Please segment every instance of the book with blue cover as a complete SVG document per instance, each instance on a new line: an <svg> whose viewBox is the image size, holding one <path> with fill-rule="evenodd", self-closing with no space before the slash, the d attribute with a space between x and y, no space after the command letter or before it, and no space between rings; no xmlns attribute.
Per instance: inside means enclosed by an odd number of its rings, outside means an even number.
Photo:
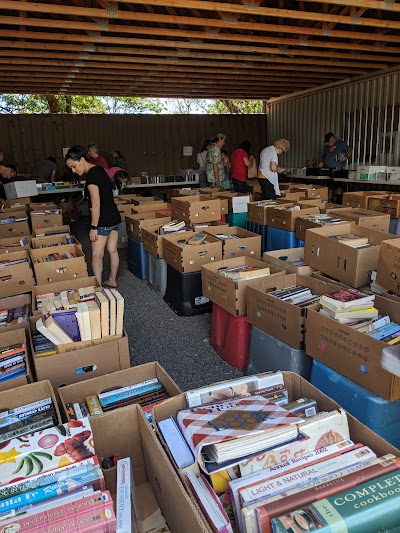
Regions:
<svg viewBox="0 0 400 533"><path fill-rule="evenodd" d="M71 339L75 342L81 341L81 337L78 323L76 315L76 311L72 310L66 310L64 311L56 311L52 312L52 317L56 322Z"/></svg>

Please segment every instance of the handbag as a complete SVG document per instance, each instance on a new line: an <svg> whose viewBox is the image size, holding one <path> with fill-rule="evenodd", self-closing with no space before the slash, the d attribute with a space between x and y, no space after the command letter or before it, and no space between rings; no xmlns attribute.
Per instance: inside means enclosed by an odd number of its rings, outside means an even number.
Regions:
<svg viewBox="0 0 400 533"><path fill-rule="evenodd" d="M250 178L257 178L258 168L256 167L258 167L256 159L254 157L250 160L250 164L247 169L247 177Z"/></svg>

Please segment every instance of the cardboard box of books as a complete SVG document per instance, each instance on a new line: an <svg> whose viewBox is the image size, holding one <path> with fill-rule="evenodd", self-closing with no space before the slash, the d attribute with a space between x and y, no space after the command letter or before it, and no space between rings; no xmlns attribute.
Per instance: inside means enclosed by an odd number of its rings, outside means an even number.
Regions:
<svg viewBox="0 0 400 533"><path fill-rule="evenodd" d="M175 219L186 222L186 224L191 224L201 222L207 222L221 220L221 204L219 199L214 199L207 196L189 196L185 197L171 198L172 218Z"/></svg>
<svg viewBox="0 0 400 533"><path fill-rule="evenodd" d="M121 216L121 220L122 222L125 221L125 217L132 214L132 203L117 203L117 207L119 212Z"/></svg>
<svg viewBox="0 0 400 533"><path fill-rule="evenodd" d="M205 228L205 233L215 236L221 240L222 242L223 259L228 259L232 257L245 256L252 257L256 259L261 259L261 235L256 234L240 227L236 226L231 226L221 230L218 226L214 227Z"/></svg>
<svg viewBox="0 0 400 533"><path fill-rule="evenodd" d="M372 326L361 326L361 330L339 322L322 314L315 310L310 310L307 314L305 343L306 341L306 353L382 398L391 401L400 399L400 379L382 368L381 363L382 349L390 345L379 339L389 339L388 342L395 342L400 332L400 308L400 303L376 294L373 306L384 319L377 323L372 322Z"/></svg>
<svg viewBox="0 0 400 533"><path fill-rule="evenodd" d="M159 229L164 225L164 221L160 224L155 224L141 228L141 239L143 243L144 248L148 253L157 258L164 258L164 235L159 233Z"/></svg>
<svg viewBox="0 0 400 533"><path fill-rule="evenodd" d="M171 221L170 217L158 214L153 211L149 211L151 212L136 214L128 215L125 217L127 232L129 236L137 240L141 240L141 229L144 227L151 226L159 223L161 224L165 224Z"/></svg>
<svg viewBox="0 0 400 533"><path fill-rule="evenodd" d="M28 216L26 211L16 211L12 213L6 213L0 212L0 239L14 237L18 236L21 237L30 235L30 230L28 222Z"/></svg>
<svg viewBox="0 0 400 533"><path fill-rule="evenodd" d="M281 198L286 200L289 202L295 202L297 203L304 200L308 200L308 198L304 196L305 195L301 192L295 192L287 191L283 190L282 192L281 190ZM262 200L261 196L258 200Z"/></svg>
<svg viewBox="0 0 400 533"><path fill-rule="evenodd" d="M339 212L335 209L330 212L331 215L351 222L361 226L384 232L389 233L390 219L390 214L382 213L378 213L375 211L367 209L357 209L353 208L348 211L341 209Z"/></svg>
<svg viewBox="0 0 400 533"><path fill-rule="evenodd" d="M242 213L248 211L248 205L253 199L251 194L244 193L228 192L220 192L217 197L223 200L228 200L228 212L237 213ZM225 212L221 214L226 214Z"/></svg>
<svg viewBox="0 0 400 533"><path fill-rule="evenodd" d="M80 289L96 287L100 287L97 279L93 276L70 280L66 280L55 282L50 284L36 285L33 289L33 300L32 305L34 310L42 310L42 303L45 299L54 298L60 295L63 291L70 292L78 291Z"/></svg>
<svg viewBox="0 0 400 533"><path fill-rule="evenodd" d="M153 416L157 434L170 461L181 477L194 502L201 502L201 495L208 494L209 506L200 506L213 531L218 523L214 512L227 527L232 527L224 510L235 520L238 530L256 532L259 510L263 531L271 531L270 519L299 507L300 502L309 503L389 472L395 474L399 467L398 450L343 410L332 400L303 378L292 372L278 372L249 376L208 386L176 396L154 408ZM235 409L238 402L242 409L253 409L257 403L261 406L264 401L250 399L260 388L265 399L271 394L286 394L287 399L275 406L276 411L289 400L287 407L292 415L304 413L297 423L300 439L290 440L287 436L285 443L271 445L259 443L264 452L248 453L248 447L239 445L243 433L235 435L233 429L218 432L208 430L205 438L198 440L206 423L213 428L224 428L224 419L219 409L207 408L207 403L216 405L225 398L226 410ZM207 455L217 453L217 460L204 462L198 449L207 444ZM193 477L199 473L199 464L202 471L210 473L210 486L202 477L200 483ZM222 437L226 441L228 435L234 438L231 448L219 442ZM221 464L223 446L229 459ZM308 414L302 404L311 405L315 407ZM230 501L223 495L230 490ZM188 420L196 420L196 425L188 424ZM192 463L196 454L199 463ZM234 399L236 394L246 398ZM178 464L187 466L179 469ZM218 505L217 498L223 505Z"/></svg>
<svg viewBox="0 0 400 533"><path fill-rule="evenodd" d="M299 206L290 206L286 207L280 206L282 207L273 207L268 210L267 218L268 222L268 226L289 231L295 231L297 218L307 215L319 214L319 207L310 207L302 208Z"/></svg>
<svg viewBox="0 0 400 533"><path fill-rule="evenodd" d="M198 232L199 231L203 232L207 232L208 227L209 228L214 228L218 227L220 231L225 231L225 229L229 228L228 224L226 222L220 221L213 221L211 222L197 223L188 226L188 229Z"/></svg>
<svg viewBox="0 0 400 533"><path fill-rule="evenodd" d="M213 262L219 262L222 258L222 240L207 234L187 231L169 235L164 235L164 258L167 263L180 272L195 272L200 271L202 265ZM201 239L197 242L197 235Z"/></svg>
<svg viewBox="0 0 400 533"><path fill-rule="evenodd" d="M304 247L299 248L283 249L264 252L263 257L263 261L268 264L285 270L289 274L296 274L309 276L316 270L304 263Z"/></svg>
<svg viewBox="0 0 400 533"><path fill-rule="evenodd" d="M35 237L41 237L58 235L63 234L67 234L67 233L71 234L71 230L69 225L64 225L60 226L56 226L49 228L45 228L37 229L32 231L32 236Z"/></svg>
<svg viewBox="0 0 400 533"><path fill-rule="evenodd" d="M322 227L326 225L333 225L344 224L347 222L341 219L333 213L334 214L324 214L310 215L302 217L297 218L296 225L296 237L302 240L306 240L306 231L313 228Z"/></svg>
<svg viewBox="0 0 400 533"><path fill-rule="evenodd" d="M0 332L4 332L22 328L23 326L28 332L29 328L29 318L32 313L32 292L20 294L3 298L0 299Z"/></svg>
<svg viewBox="0 0 400 533"><path fill-rule="evenodd" d="M28 338L28 332L24 326L20 324L20 327L4 332L0 332L0 391L7 391L34 381L34 376L31 361L31 350Z"/></svg>
<svg viewBox="0 0 400 533"><path fill-rule="evenodd" d="M250 323L295 348L300 350L304 349L305 318L309 309L315 308L319 302L320 295L339 291L337 285L327 283L311 277L292 274L286 276L263 280L249 287L247 291L247 318Z"/></svg>
<svg viewBox="0 0 400 533"><path fill-rule="evenodd" d="M31 243L31 238L29 235L21 237L20 236L4 238L0 239L0 254L5 253L9 253L14 251L29 250Z"/></svg>
<svg viewBox="0 0 400 533"><path fill-rule="evenodd" d="M376 282L383 287L384 287L400 296L400 263L399 259L400 255L400 238L382 242L379 257Z"/></svg>
<svg viewBox="0 0 400 533"><path fill-rule="evenodd" d="M134 214L142 213L159 210L168 209L169 206L170 205L161 201L157 201L157 202L138 204L140 205L131 205L131 213Z"/></svg>
<svg viewBox="0 0 400 533"><path fill-rule="evenodd" d="M190 196L202 194L201 189L181 188L168 188L166 195L167 197L167 201L170 202L172 197L186 196ZM209 194L207 192L203 194Z"/></svg>
<svg viewBox="0 0 400 533"><path fill-rule="evenodd" d="M59 234L40 237L33 237L32 240L31 246L33 249L37 249L63 245L68 244L75 244L82 251L82 246L78 240L74 236L69 233L61 233Z"/></svg>
<svg viewBox="0 0 400 533"><path fill-rule="evenodd" d="M235 316L243 316L247 314L247 287L251 284L257 283L261 278L270 276L275 277L287 275L285 271L276 267L267 265L263 262L249 257L236 257L204 265L201 267L202 281L202 291L204 296L230 313Z"/></svg>
<svg viewBox="0 0 400 533"><path fill-rule="evenodd" d="M0 293L2 297L6 297L31 291L35 284L35 280L28 252L26 250L22 250L0 255Z"/></svg>
<svg viewBox="0 0 400 533"><path fill-rule="evenodd" d="M84 415L87 410L91 416L93 412L92 395L96 397L97 409L106 412L135 403L139 404L151 422L151 412L154 406L167 398L180 394L181 390L158 362L151 362L88 380L83 382L61 387L58 392L65 415L68 420Z"/></svg>
<svg viewBox="0 0 400 533"><path fill-rule="evenodd" d="M304 256L306 264L328 275L353 287L359 287L369 284L371 271L377 269L381 242L390 239L396 239L396 236L349 223L322 227L317 229L308 229L307 234Z"/></svg>
<svg viewBox="0 0 400 533"><path fill-rule="evenodd" d="M316 185L301 185L303 186L291 187L290 192L299 192L303 194L306 198L311 199L318 199L322 201L328 201L329 193L329 188L324 186Z"/></svg>
<svg viewBox="0 0 400 533"><path fill-rule="evenodd" d="M86 260L82 250L75 244L65 244L67 245L53 246L47 248L33 249L30 251L36 278L38 284L51 283L64 280L70 280L88 276Z"/></svg>
<svg viewBox="0 0 400 533"><path fill-rule="evenodd" d="M293 205L293 204L283 199L278 198L275 200L264 200L257 202L250 202L248 205L248 221L257 223L263 225L267 225L268 221L268 210L270 207L279 206L277 205L286 206Z"/></svg>
<svg viewBox="0 0 400 533"><path fill-rule="evenodd" d="M155 196L149 197L140 196L136 198L132 198L131 203L137 206L148 204L162 204L163 202L161 199Z"/></svg>
<svg viewBox="0 0 400 533"><path fill-rule="evenodd" d="M400 194L391 194L387 196L369 196L368 201L367 208L374 211L388 214L392 217L396 218L400 217Z"/></svg>
<svg viewBox="0 0 400 533"><path fill-rule="evenodd" d="M391 194L387 191L359 191L357 192L347 192L343 193L342 204L344 206L356 208L368 209L368 202L370 197L372 197Z"/></svg>
<svg viewBox="0 0 400 533"><path fill-rule="evenodd" d="M62 210L58 208L51 209L47 209L38 211L35 210L30 212L31 225L33 230L36 230L44 228L49 228L55 226L60 226L64 225L62 213Z"/></svg>
<svg viewBox="0 0 400 533"><path fill-rule="evenodd" d="M3 201L6 207L9 208L20 210L25 210L29 209L29 205L31 201L30 197L20 197L22 198L13 199L7 200L9 199L3 200Z"/></svg>
<svg viewBox="0 0 400 533"><path fill-rule="evenodd" d="M165 454L157 438L140 410L134 405L119 410L114 413L108 413L91 419L91 425L96 451L100 464L107 458L116 456L121 459L130 458L133 474L133 480L128 479L128 486L126 490L126 499L137 497L138 506L144 532L155 531L170 531L174 533L188 532L199 533L210 531L203 518L185 490L174 469ZM106 487L113 495L119 494L123 491L123 487L118 487L117 478L117 465L103 470ZM128 487L133 482L135 486Z"/></svg>

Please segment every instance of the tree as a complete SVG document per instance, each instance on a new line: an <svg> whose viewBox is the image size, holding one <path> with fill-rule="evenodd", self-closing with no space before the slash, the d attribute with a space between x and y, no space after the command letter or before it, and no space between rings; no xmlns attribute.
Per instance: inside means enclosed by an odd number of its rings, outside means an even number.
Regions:
<svg viewBox="0 0 400 533"><path fill-rule="evenodd" d="M207 113L218 114L243 114L266 113L266 101L260 100L248 100L244 101L240 100L216 100L208 106Z"/></svg>

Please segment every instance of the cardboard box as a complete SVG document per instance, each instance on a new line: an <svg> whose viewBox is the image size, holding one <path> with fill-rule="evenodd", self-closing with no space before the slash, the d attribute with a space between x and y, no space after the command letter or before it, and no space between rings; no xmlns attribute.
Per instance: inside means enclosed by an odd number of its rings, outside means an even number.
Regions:
<svg viewBox="0 0 400 533"><path fill-rule="evenodd" d="M168 209L169 205L169 204L158 201L160 202L146 203L138 205L131 205L131 212L132 214L143 213L151 211L158 211L166 209Z"/></svg>
<svg viewBox="0 0 400 533"><path fill-rule="evenodd" d="M319 207L307 207L305 208L301 208L297 211L285 211L278 208L272 208L268 209L268 226L289 231L295 231L297 218L301 217L306 215L319 214Z"/></svg>
<svg viewBox="0 0 400 533"><path fill-rule="evenodd" d="M86 397L93 394L97 395L101 392L105 390L117 387L124 387L137 384L153 378L157 378L165 388L171 397L181 393L180 389L161 365L157 361L144 364L128 368L95 378L89 379L83 382L69 385L59 388L58 391L65 418L70 419L66 406L67 403L79 403L84 402Z"/></svg>
<svg viewBox="0 0 400 533"><path fill-rule="evenodd" d="M394 401L400 399L400 379L382 368L380 364L382 349L388 346L386 343L382 342L329 318L325 317L315 310L311 310L307 313L305 342L307 354L352 380L373 393L389 401ZM376 294L374 307L378 309L382 316L389 315L394 322L400 323L400 303Z"/></svg>
<svg viewBox="0 0 400 533"><path fill-rule="evenodd" d="M229 203L228 199L221 199L220 197L221 212L221 216L225 215L226 216L229 212Z"/></svg>
<svg viewBox="0 0 400 533"><path fill-rule="evenodd" d="M9 199L3 200L3 201L6 207L9 208L20 210L27 210L31 201L30 197L20 197L22 198L13 199L7 200Z"/></svg>
<svg viewBox="0 0 400 533"><path fill-rule="evenodd" d="M383 240L396 239L396 236L349 223L308 230L305 245L305 262L310 266L337 279L353 287L359 287L369 284L371 271L377 268L380 250L380 245ZM368 237L371 247L358 249L329 238L331 236L343 235L351 233L364 237Z"/></svg>
<svg viewBox="0 0 400 533"><path fill-rule="evenodd" d="M224 239L220 237L222 244L222 253L223 251L222 259L228 259L232 257L246 256L261 259L261 235L256 234L240 227L236 226L227 227L226 229L222 229L218 227L210 227L205 229L204 232L214 236L218 234L229 235L237 234L242 238L232 239Z"/></svg>
<svg viewBox="0 0 400 533"><path fill-rule="evenodd" d="M60 226L55 226L50 228L46 228L38 229L32 231L32 236L35 237L40 237L58 235L64 233L70 233L71 235L71 230L69 225L62 225Z"/></svg>
<svg viewBox="0 0 400 533"><path fill-rule="evenodd" d="M289 190L292 192L299 192L303 194L306 198L311 199L319 199L322 201L328 201L329 193L329 188L324 186L318 185L304 185L302 186L293 187Z"/></svg>
<svg viewBox="0 0 400 533"><path fill-rule="evenodd" d="M223 232L228 228L229 228L228 224L226 222L218 221L212 221L214 222L200 223L188 226L188 229L199 232L205 232L209 227L214 228L218 227L221 232Z"/></svg>
<svg viewBox="0 0 400 533"><path fill-rule="evenodd" d="M296 222L296 237L304 242L306 239L306 233L308 229L317 228L322 228L328 224L323 224L323 217L327 215L316 215L320 217L321 223L317 220L310 220L305 217L299 217ZM346 220L344 220L335 224L335 226L342 224L346 224ZM329 216L336 218L336 214L329 214ZM340 218L340 215L338 213L337 218Z"/></svg>
<svg viewBox="0 0 400 533"><path fill-rule="evenodd" d="M28 216L26 211L15 211L11 213L6 213L0 212L0 221L8 219L15 218L25 218L27 219L18 222L2 223L0 222L0 239L21 236L30 236L30 230L28 222Z"/></svg>
<svg viewBox="0 0 400 533"><path fill-rule="evenodd" d="M159 198L154 196L150 197L148 197L140 196L136 198L132 198L131 202L136 206L148 204L152 204L163 203L163 201Z"/></svg>
<svg viewBox="0 0 400 533"><path fill-rule="evenodd" d="M4 183L4 189L6 196L7 200L11 200L17 198L24 198L38 195L37 185L35 180L26 180L24 181L16 181L9 183Z"/></svg>
<svg viewBox="0 0 400 533"><path fill-rule="evenodd" d="M33 263L36 279L38 284L51 283L59 281L75 279L88 276L87 266L84 254L80 248L74 244L37 249L31 249L30 253ZM54 261L38 262L39 258L43 258L51 254L63 254L66 252L74 253L76 257L69 259L63 259Z"/></svg>
<svg viewBox="0 0 400 533"><path fill-rule="evenodd" d="M207 187L198 189L198 190L201 195L209 195L213 197L219 197L221 192L220 188L218 187Z"/></svg>
<svg viewBox="0 0 400 533"><path fill-rule="evenodd" d="M146 227L152 226L157 224L164 225L171 221L171 217L164 216L154 212L154 211L147 212L138 214L127 215L125 219L127 232L129 236L137 240L141 240L141 228Z"/></svg>
<svg viewBox="0 0 400 533"><path fill-rule="evenodd" d="M0 392L0 411L12 409L26 405L28 403L32 403L49 398L51 398L53 402L56 417L59 425L62 423L61 415L59 410L55 393L51 384L48 380L45 380L34 383L26 384L26 383L20 386L15 385L12 394L4 391Z"/></svg>
<svg viewBox="0 0 400 533"><path fill-rule="evenodd" d="M180 246L180 243L184 243L188 239L192 237L196 233L189 231L164 236L164 258L167 263L180 272L184 273L191 272L198 272L204 264L221 261L222 257L222 241L211 235L208 236L205 242L199 245L190 245Z"/></svg>
<svg viewBox="0 0 400 533"><path fill-rule="evenodd" d="M289 275L268 280L268 279L262 281L249 287L247 293L247 318L250 323L296 349L300 350L304 349L305 326L306 316L309 309L318 309L320 305L314 305L307 308L300 308L287 302L281 300L269 294L270 290L275 290L282 289L296 285L302 285L311 289L312 294L317 295L337 292L340 288L334 284L330 284L320 280L311 277L292 274Z"/></svg>
<svg viewBox="0 0 400 533"><path fill-rule="evenodd" d="M132 203L133 198L134 199L143 198L138 194L119 194L113 199L120 201L122 201L128 203Z"/></svg>
<svg viewBox="0 0 400 533"><path fill-rule="evenodd" d="M25 385L34 381L34 378L31 361L31 347L28 339L29 337L27 330L22 324L20 327L4 332L0 332L0 347L4 347L19 343L24 344L26 348L26 355L25 359L26 369L26 375L25 375L0 383L0 391L10 391L12 389ZM8 393L7 395L9 400L14 396L14 393ZM30 398L25 398L26 401L31 401Z"/></svg>
<svg viewBox="0 0 400 533"><path fill-rule="evenodd" d="M172 214L172 218L177 220L184 221L189 224L221 220L221 204L219 199L213 199L208 196L203 196L192 196L173 198L171 200Z"/></svg>
<svg viewBox="0 0 400 533"><path fill-rule="evenodd" d="M170 202L172 197L186 196L190 196L202 194L201 190L199 189L183 188L174 188L172 189L168 189L166 194L167 196L167 201ZM203 194L209 194L207 192Z"/></svg>
<svg viewBox="0 0 400 533"><path fill-rule="evenodd" d="M122 222L125 221L125 217L132 214L132 204L130 203L124 203L122 204L118 203L117 206L119 212L121 216L121 220Z"/></svg>
<svg viewBox="0 0 400 533"><path fill-rule="evenodd" d="M32 306L33 310L37 310L37 298L46 294L51 294L53 293L58 294L62 291L67 290L78 290L79 288L83 288L93 286L98 287L100 286L94 275L89 277L83 277L76 279L59 281L52 283L48 283L41 285L36 285L33 289L33 299Z"/></svg>
<svg viewBox="0 0 400 533"><path fill-rule="evenodd" d="M32 292L29 292L24 294L20 294L3 298L0 299L0 309L14 309L26 305L32 305L32 301L33 297ZM0 327L0 333L10 331L24 327L29 332L29 321L24 323L14 324Z"/></svg>
<svg viewBox="0 0 400 533"><path fill-rule="evenodd" d="M211 533L211 530L185 490L173 467L163 451L161 445L138 406L133 405L96 417L92 417L90 421L96 453L99 459L100 465L104 458L115 456L121 458L130 457L133 470L133 474L142 520L148 526L154 522L160 511L164 517L171 533ZM106 487L114 496L116 493L116 478L117 466L103 471Z"/></svg>
<svg viewBox="0 0 400 533"><path fill-rule="evenodd" d="M386 241L382 241L379 257L377 272L377 283L400 296L400 238L395 238L394 240Z"/></svg>
<svg viewBox="0 0 400 533"><path fill-rule="evenodd" d="M33 249L37 249L65 245L66 243L66 234L63 233L59 234L41 237L33 237L32 239L31 246ZM70 235L70 237L75 245L82 251L82 246L78 240L74 236Z"/></svg>
<svg viewBox="0 0 400 533"><path fill-rule="evenodd" d="M63 217L62 213L58 214L54 214L34 215L33 216L31 212L31 220L32 230L36 230L44 228L49 228L55 226L63 226Z"/></svg>
<svg viewBox="0 0 400 533"><path fill-rule="evenodd" d="M388 191L360 191L356 192L349 192L343 193L342 204L344 206L355 208L359 208L366 209L368 208L368 202L370 197L380 196L382 195L384 196L390 194Z"/></svg>
<svg viewBox="0 0 400 533"><path fill-rule="evenodd" d="M130 368L130 360L128 338L125 332L123 336L107 342L101 342L82 348L72 349L63 353L59 353L47 356L33 356L33 362L37 379L39 380L48 379L56 390L62 386L85 381L89 378L93 378L128 368ZM33 331L38 317L34 317L29 320ZM82 343L74 343L73 344L79 345ZM73 347L70 343L69 347Z"/></svg>
<svg viewBox="0 0 400 533"><path fill-rule="evenodd" d="M311 276L315 269L305 264L303 265L293 265L288 261L298 259L304 260L304 250L303 246L298 248L284 249L264 252L263 257L263 261L268 264L283 269L289 274L297 274L307 276Z"/></svg>
<svg viewBox="0 0 400 533"><path fill-rule="evenodd" d="M287 200L291 202L296 202L296 203L301 201L308 200L308 198L301 192L293 192L289 191L281 191L281 198Z"/></svg>
<svg viewBox="0 0 400 533"><path fill-rule="evenodd" d="M1 260L11 260L27 259L27 262L6 266L0 267L0 296L5 297L28 292L32 290L35 284L35 280L29 255L26 250L20 250L22 251L11 252L6 255L4 254L1 255Z"/></svg>
<svg viewBox="0 0 400 533"><path fill-rule="evenodd" d="M236 213L243 213L248 211L248 205L252 200L252 196L251 194L231 192L223 192L218 194L218 198L224 200L228 199L228 206L229 212Z"/></svg>
<svg viewBox="0 0 400 533"><path fill-rule="evenodd" d="M22 246L20 242L22 238L18 236L5 238L0 239L0 254L4 253L8 253L16 251L25 250L29 251L31 244L31 238L29 235L25 237L27 240L27 244Z"/></svg>
<svg viewBox="0 0 400 533"><path fill-rule="evenodd" d="M372 210L377 212L386 213L392 217L396 218L400 218L400 194L391 194L391 195L379 197L380 196L373 196L368 198L368 209Z"/></svg>
<svg viewBox="0 0 400 533"><path fill-rule="evenodd" d="M248 205L248 221L257 223L263 225L268 225L268 209L272 207L277 204L284 206L289 206L294 204L283 199L278 198L275 200L261 202L250 202Z"/></svg>
<svg viewBox="0 0 400 533"><path fill-rule="evenodd" d="M30 202L29 206L30 210L35 212L40 211L52 209L58 209L59 207L53 202L44 202L36 203Z"/></svg>
<svg viewBox="0 0 400 533"><path fill-rule="evenodd" d="M226 278L219 273L219 269L226 267L235 267L245 265L256 266L260 268L264 268L268 266L270 270L270 276L267 278L287 275L285 271L276 267L267 265L263 262L249 257L236 257L230 259L224 260L209 264L203 265L201 269L202 281L202 291L204 296L230 313L235 316L243 316L247 314L247 287L264 279L259 277L255 278L236 280Z"/></svg>
<svg viewBox="0 0 400 533"><path fill-rule="evenodd" d="M375 211L364 209L354 209L354 208L347 211L343 209L338 210L334 209L329 213L338 218L344 219L361 226L384 232L389 233L390 219L390 215L385 213L378 213Z"/></svg>
<svg viewBox="0 0 400 533"><path fill-rule="evenodd" d="M164 223L160 224L154 224L150 226L144 227L141 230L141 239L143 243L144 249L153 256L159 258L164 258L164 235L160 235L158 232L159 229Z"/></svg>

